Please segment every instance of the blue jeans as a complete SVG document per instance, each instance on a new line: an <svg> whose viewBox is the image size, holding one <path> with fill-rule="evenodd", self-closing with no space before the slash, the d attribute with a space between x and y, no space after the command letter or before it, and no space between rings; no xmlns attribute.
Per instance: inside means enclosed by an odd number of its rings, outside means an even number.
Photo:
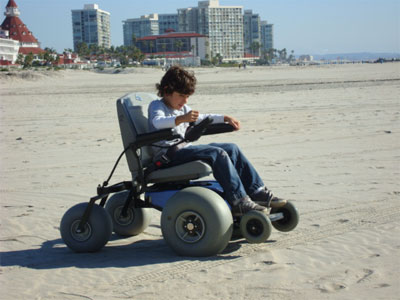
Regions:
<svg viewBox="0 0 400 300"><path fill-rule="evenodd" d="M205 145L188 146L177 151L171 159L171 165L176 165L196 160L200 160L210 165L213 171L214 176L224 190L226 200L232 205L237 205L241 199L247 195L251 195L265 185L255 169L243 154L236 144L228 143L213 143Z"/></svg>

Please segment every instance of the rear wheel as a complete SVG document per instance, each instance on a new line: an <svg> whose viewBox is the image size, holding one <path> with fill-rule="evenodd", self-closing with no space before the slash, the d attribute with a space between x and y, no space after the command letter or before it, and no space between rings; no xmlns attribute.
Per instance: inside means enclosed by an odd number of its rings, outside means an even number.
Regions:
<svg viewBox="0 0 400 300"><path fill-rule="evenodd" d="M61 236L66 245L71 249L77 252L94 252L100 250L109 240L112 233L112 225L111 218L103 208L95 204L92 208L88 221L84 224L83 228L79 228L82 217L89 203L80 203L69 209L64 215L61 221L60 228Z"/></svg>
<svg viewBox="0 0 400 300"><path fill-rule="evenodd" d="M232 215L228 206L224 200L216 193L208 189L199 187L190 187L182 190L171 197L167 202L162 212L161 219L161 225L162 233L166 242L174 251L180 255L189 256L209 256L217 254L224 250L228 244L232 235L233 225Z"/></svg>

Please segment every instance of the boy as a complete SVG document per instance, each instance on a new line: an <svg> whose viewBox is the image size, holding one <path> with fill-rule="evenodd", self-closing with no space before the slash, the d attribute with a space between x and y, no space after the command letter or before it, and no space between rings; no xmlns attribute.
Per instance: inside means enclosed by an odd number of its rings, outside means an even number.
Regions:
<svg viewBox="0 0 400 300"><path fill-rule="evenodd" d="M274 196L265 186L254 168L235 144L221 143L214 143L207 145L195 145L182 143L174 149L173 154L169 154L169 166L181 164L196 160L204 161L211 166L215 178L223 188L226 200L232 205L232 212L234 216L240 216L251 210L259 211L268 214L268 207L280 207L286 205L286 200ZM199 122L207 117L211 118L214 123L229 123L236 130L240 130L240 122L233 117L214 114L201 114L197 111L193 110L187 105L188 99L195 91L196 79L194 75L178 66L173 66L164 75L160 83L155 85L162 100L154 100L149 106L149 130L154 131L173 127L183 138L190 122ZM177 141L162 141L154 147L156 160L165 155L169 146L174 145Z"/></svg>

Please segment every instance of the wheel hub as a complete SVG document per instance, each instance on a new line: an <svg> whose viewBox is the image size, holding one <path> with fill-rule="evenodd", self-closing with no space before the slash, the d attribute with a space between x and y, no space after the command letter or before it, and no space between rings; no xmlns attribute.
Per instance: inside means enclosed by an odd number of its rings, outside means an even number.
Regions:
<svg viewBox="0 0 400 300"><path fill-rule="evenodd" d="M246 227L248 232L248 233L254 236L258 236L262 234L263 230L263 226L261 222L258 220L254 219L249 221L248 222Z"/></svg>
<svg viewBox="0 0 400 300"><path fill-rule="evenodd" d="M80 220L76 220L72 223L70 232L72 237L72 238L79 242L83 242L89 239L91 235L92 231L91 227L89 223L86 223L83 228L84 229L80 228Z"/></svg>
<svg viewBox="0 0 400 300"><path fill-rule="evenodd" d="M193 230L195 227L196 226L192 223L188 223L187 225L187 229L190 231L194 231Z"/></svg>
<svg viewBox="0 0 400 300"><path fill-rule="evenodd" d="M124 226L130 225L133 221L135 217L135 216L134 212L132 208L128 208L128 209L125 216L122 214L123 206L120 206L114 210L114 218L115 222L119 225Z"/></svg>
<svg viewBox="0 0 400 300"><path fill-rule="evenodd" d="M176 232L178 237L183 241L187 243L194 243L199 241L203 236L205 232L205 224L203 218L198 213L191 211L187 211L182 213L177 217L175 225Z"/></svg>

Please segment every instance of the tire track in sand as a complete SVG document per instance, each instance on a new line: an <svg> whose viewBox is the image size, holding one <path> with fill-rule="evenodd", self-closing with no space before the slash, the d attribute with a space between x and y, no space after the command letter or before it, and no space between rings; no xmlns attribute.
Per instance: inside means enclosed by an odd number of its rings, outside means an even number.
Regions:
<svg viewBox="0 0 400 300"><path fill-rule="evenodd" d="M260 252L291 247L298 245L310 244L323 239L355 230L372 227L378 225L400 220L400 206L395 203L390 205L375 207L377 203L369 203L361 208L361 206L332 208L329 214L326 210L323 217L329 219L329 222L317 228L310 229L309 227L297 230L284 236L280 236L278 240L261 244L242 244L240 249L228 254L223 254L214 258L200 258L194 261L179 262L172 266L163 269L134 276L129 276L122 280L111 283L107 288L103 286L99 287L99 291L105 289L109 292L112 291L113 296L122 295L134 289L135 286L154 281L165 281L169 279L183 278L189 273L214 268L227 263L235 262L243 258L260 253ZM340 215L346 217L346 221L335 218ZM310 217L321 213L316 211L309 214Z"/></svg>

